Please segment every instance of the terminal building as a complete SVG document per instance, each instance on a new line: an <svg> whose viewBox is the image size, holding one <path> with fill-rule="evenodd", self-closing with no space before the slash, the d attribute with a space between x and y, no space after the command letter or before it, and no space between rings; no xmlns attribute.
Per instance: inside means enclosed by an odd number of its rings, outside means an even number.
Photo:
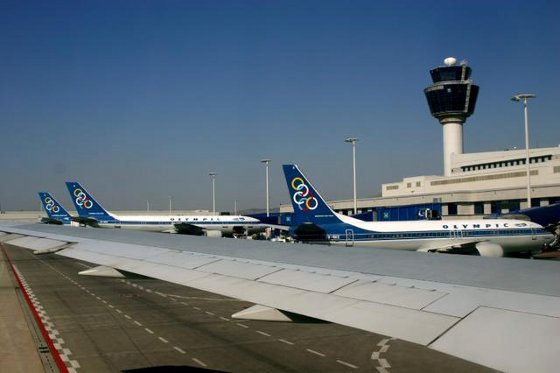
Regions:
<svg viewBox="0 0 560 373"><path fill-rule="evenodd" d="M528 207L527 198L529 184L531 192L531 207L544 206L560 201L560 147L530 149L528 158L526 149L472 153L468 154L463 153L463 126L467 118L474 113L479 88L471 79L471 68L464 62L457 64L456 59L451 57L444 60L445 65L430 70L433 84L424 90L431 113L442 124L444 163L443 176L418 176L405 178L401 181L383 184L381 197L357 200L358 213L366 220L404 220L450 218L470 218L499 213L505 213ZM329 201L335 211L348 215L353 213L353 200ZM291 206L281 205L280 212L292 212ZM529 169L530 177L526 176Z"/></svg>

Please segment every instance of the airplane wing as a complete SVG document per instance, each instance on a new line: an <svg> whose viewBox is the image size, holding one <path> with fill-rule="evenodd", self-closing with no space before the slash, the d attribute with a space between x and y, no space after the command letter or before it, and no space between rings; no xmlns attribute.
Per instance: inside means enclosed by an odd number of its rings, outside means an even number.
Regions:
<svg viewBox="0 0 560 373"><path fill-rule="evenodd" d="M386 335L409 341L499 370L512 372L541 371L556 372L560 346L560 263L504 258L494 258L430 254L392 250L297 244L283 244L259 241L168 235L118 230L93 230L36 224L23 226L0 227L0 241L38 251L59 250L57 254L244 300L269 307Z"/></svg>

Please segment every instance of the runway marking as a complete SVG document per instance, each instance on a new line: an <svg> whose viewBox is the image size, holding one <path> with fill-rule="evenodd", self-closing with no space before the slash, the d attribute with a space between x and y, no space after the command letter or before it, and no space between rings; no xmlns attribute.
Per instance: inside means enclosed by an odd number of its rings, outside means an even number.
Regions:
<svg viewBox="0 0 560 373"><path fill-rule="evenodd" d="M192 358L192 360L203 367L207 367L207 365L203 362L198 359L194 358Z"/></svg>
<svg viewBox="0 0 560 373"><path fill-rule="evenodd" d="M290 345L294 345L294 343L284 339L278 339L278 341L279 341L286 344Z"/></svg>
<svg viewBox="0 0 560 373"><path fill-rule="evenodd" d="M11 261L10 264L13 269L15 274L22 286L25 293L28 296L29 300L39 319L38 322L43 324L44 331L46 331L55 350L53 356L56 361L56 352L60 358L59 362L70 372L76 372L80 365L78 361L68 358L72 353L70 349L62 346L65 342L59 335L59 331L55 328L55 324L51 321L45 309L39 301L23 275L16 266L11 264ZM54 268L41 260L39 261L53 269ZM62 370L62 366L58 368Z"/></svg>
<svg viewBox="0 0 560 373"><path fill-rule="evenodd" d="M322 357L326 357L326 355L317 351L310 349L306 348L308 349L305 350L311 353Z"/></svg>
<svg viewBox="0 0 560 373"><path fill-rule="evenodd" d="M391 341L396 340L396 338L384 338L376 345L380 348L378 350L373 352L370 359L377 363L378 366L376 368L378 372L383 373L387 373L389 368L391 368L391 366L387 360L380 355L385 353L389 350L390 346L388 343Z"/></svg>
<svg viewBox="0 0 560 373"><path fill-rule="evenodd" d="M340 360L336 360L336 362L342 365L349 367L349 368L358 369L359 367L350 363Z"/></svg>
<svg viewBox="0 0 560 373"><path fill-rule="evenodd" d="M175 302L178 301L172 297L193 299L216 300L221 300L223 299L192 297L182 297L175 295L169 295L158 291L154 291L137 285L130 282L120 280L124 283L149 293L154 293ZM390 368L390 366L385 359L378 359L381 366L377 368L379 372L389 372L383 368ZM356 369L360 367L342 360L336 360L337 363L353 369ZM383 345L379 351L372 354L372 359L387 351L390 346ZM128 319L133 321L138 327L143 325L139 322L133 319L128 315L123 313L120 309L116 309L116 311ZM315 350L306 348L306 351L317 356L325 357L328 355ZM216 316L216 314L210 311L206 311L196 305L191 307L197 310L202 311L211 316ZM207 367L207 364L196 358L191 359L202 367ZM277 339L282 343L292 346L296 343L283 339ZM184 350L177 346L173 346L173 349L182 354L187 354ZM272 337L272 335L263 331L258 330L255 332L267 337ZM249 329L249 326L241 323L236 323L237 326L245 329ZM150 328L144 328L145 331L152 335L155 333ZM168 344L168 340L160 336L158 339L162 342ZM82 286L78 286L93 296L96 295ZM219 316L220 319L229 323L231 320L225 317ZM185 302L179 302L185 306L189 306L189 304ZM97 299L102 301L107 304L107 302L102 300L96 296ZM114 306L109 304L109 307L114 308ZM64 277L69 278L64 275Z"/></svg>
<svg viewBox="0 0 560 373"><path fill-rule="evenodd" d="M173 348L178 351L178 352L182 354L186 354L186 352L180 348L176 346L173 347Z"/></svg>
<svg viewBox="0 0 560 373"><path fill-rule="evenodd" d="M70 360L68 356L73 353L67 348L62 347L64 340L58 337L59 332L54 327L48 316L41 307L38 313L40 314L44 324L51 327L48 333L50 337L55 341L53 344L59 353L61 360L66 365L68 372L76 373L80 365L76 360ZM72 279L45 262L38 260L41 262L88 294L89 294L110 307L138 326L143 326L139 321L135 320L130 316L106 301ZM145 291L151 293L152 291L129 281L121 280L121 282ZM186 354L186 351L177 346L173 346L173 349L182 354ZM192 358L196 363L203 367L208 367L205 363L198 359ZM161 296L170 299L175 302L178 300L170 298L165 294L160 292L155 292ZM157 338L162 342L168 344L168 340L160 336ZM154 336L154 331L148 328L143 329L148 333ZM215 316L214 312L205 311L208 315ZM31 293L31 297L35 302L36 298L35 295ZM202 308L196 307L198 310L202 311ZM188 304L181 302L187 306Z"/></svg>

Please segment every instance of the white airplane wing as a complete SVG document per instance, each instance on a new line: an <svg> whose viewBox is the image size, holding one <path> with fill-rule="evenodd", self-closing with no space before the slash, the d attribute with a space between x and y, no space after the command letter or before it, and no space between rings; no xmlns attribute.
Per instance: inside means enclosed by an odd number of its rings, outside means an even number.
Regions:
<svg viewBox="0 0 560 373"><path fill-rule="evenodd" d="M518 259L473 257L349 247L273 243L269 242L156 234L152 233L39 225L0 227L0 241L41 252L61 249L57 254L236 298L273 308L345 325L406 340L496 369L511 372L556 372L560 347L560 263Z"/></svg>

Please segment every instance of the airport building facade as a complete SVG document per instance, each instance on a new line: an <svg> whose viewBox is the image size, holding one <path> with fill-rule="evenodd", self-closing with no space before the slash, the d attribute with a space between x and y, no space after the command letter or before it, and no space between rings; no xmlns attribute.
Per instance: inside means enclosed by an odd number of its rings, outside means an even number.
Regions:
<svg viewBox="0 0 560 373"><path fill-rule="evenodd" d="M529 149L529 167L527 167L527 153L524 149L463 154L463 125L468 117L473 114L479 89L471 80L471 69L464 62L457 64L455 59L450 57L444 61L445 65L430 70L433 84L424 90L432 115L441 123L443 131L444 176L423 176L409 177L397 182L382 184L381 197L357 200L358 213L366 220L410 220L430 218L469 218L492 214L505 213L528 207L527 198L529 181L531 186L531 207L546 206L560 201L560 147ZM329 202L335 211L348 215L353 213L353 200ZM280 212L286 213L292 210L289 205L281 205ZM526 176L529 168L530 179Z"/></svg>

